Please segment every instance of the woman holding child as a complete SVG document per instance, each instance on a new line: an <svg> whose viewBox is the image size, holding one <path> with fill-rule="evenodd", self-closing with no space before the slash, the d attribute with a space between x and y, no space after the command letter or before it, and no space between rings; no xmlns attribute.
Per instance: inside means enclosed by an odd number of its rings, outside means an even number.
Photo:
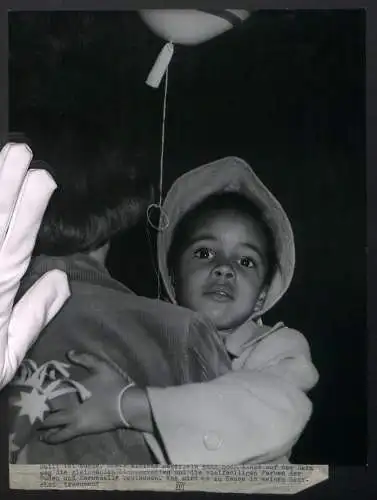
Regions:
<svg viewBox="0 0 377 500"><path fill-rule="evenodd" d="M188 172L176 181L167 195L163 209L170 223L158 236L158 261L168 299L173 303L198 312L212 322L231 359L232 370L210 381L162 388L150 386L141 389L131 380L129 385L107 364L86 353L71 354L70 361L93 372L83 383L92 396L79 406L63 408L45 418L42 428L47 429L42 439L51 444L64 442L83 434L93 434L120 428L128 428L143 432L148 443L155 434L160 440L169 463L258 463L271 461L286 462L311 413L311 404L306 394L317 382L318 374L312 363L308 344L302 334L279 323L270 327L263 325L261 318L288 291L295 265L294 240L290 223L281 205L244 161L233 157L216 161Z"/></svg>

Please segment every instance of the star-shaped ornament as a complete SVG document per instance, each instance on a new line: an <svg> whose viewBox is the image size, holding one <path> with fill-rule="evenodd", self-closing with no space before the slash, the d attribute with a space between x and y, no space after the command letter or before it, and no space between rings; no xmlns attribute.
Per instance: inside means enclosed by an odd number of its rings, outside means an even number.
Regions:
<svg viewBox="0 0 377 500"><path fill-rule="evenodd" d="M33 389L30 393L24 392L20 392L20 399L13 405L21 408L18 416L26 416L30 419L30 424L33 425L37 419L43 422L43 417L45 412L50 409L46 403L46 396L35 389Z"/></svg>

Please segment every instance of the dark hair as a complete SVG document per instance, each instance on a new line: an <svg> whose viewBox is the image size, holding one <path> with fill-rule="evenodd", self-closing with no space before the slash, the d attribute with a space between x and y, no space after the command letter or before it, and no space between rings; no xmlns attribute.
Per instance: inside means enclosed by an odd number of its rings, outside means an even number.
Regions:
<svg viewBox="0 0 377 500"><path fill-rule="evenodd" d="M26 142L31 146L34 156L31 168L42 168L50 172L58 186L52 197L44 216L38 236L34 254L65 255L94 250L106 243L112 236L134 225L146 211L147 204L150 200L150 183L144 174L132 163L120 141L106 137L87 123L76 124L41 134L28 134L32 140L25 140L20 133L17 142Z"/></svg>
<svg viewBox="0 0 377 500"><path fill-rule="evenodd" d="M175 228L172 241L167 257L168 268L175 273L179 264L180 259L187 246L187 242L193 232L197 226L206 215L219 210L231 210L251 218L257 222L266 239L267 245L267 260L268 266L264 284L270 284L278 265L276 246L274 235L272 230L265 220L261 209L255 203L243 196L237 193L230 192L226 193L213 194L197 205L191 210L184 215Z"/></svg>

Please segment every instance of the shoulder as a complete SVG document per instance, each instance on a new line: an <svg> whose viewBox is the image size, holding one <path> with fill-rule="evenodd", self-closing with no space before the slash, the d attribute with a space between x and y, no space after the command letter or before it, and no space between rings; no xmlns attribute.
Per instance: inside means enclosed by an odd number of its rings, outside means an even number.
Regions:
<svg viewBox="0 0 377 500"><path fill-rule="evenodd" d="M173 324L178 324L182 328L187 328L198 320L197 314L189 309L167 302L157 299L153 299L132 294L127 294L124 298L124 306L127 311L139 313L148 317L157 318L161 319L166 325Z"/></svg>
<svg viewBox="0 0 377 500"><path fill-rule="evenodd" d="M269 370L273 374L283 377L293 383L304 391L308 391L317 383L319 376L317 371L312 361L309 344L303 334L297 330L282 325L274 328L270 328L270 333L266 333L250 349L246 349L242 357L242 365L244 368Z"/></svg>
<svg viewBox="0 0 377 500"><path fill-rule="evenodd" d="M264 331L261 334L261 338L258 343L260 348L269 348L274 351L287 353L289 352L297 354L303 354L306 356L310 356L310 347L308 342L304 335L299 331L281 324L274 327L269 327L263 326Z"/></svg>
<svg viewBox="0 0 377 500"><path fill-rule="evenodd" d="M103 327L108 327L115 331L133 331L153 338L168 341L176 346L184 348L207 327L198 327L204 323L194 311L163 301L139 296L126 290L78 284L73 291L72 296L67 306L66 319L81 318L87 323L100 320Z"/></svg>
<svg viewBox="0 0 377 500"><path fill-rule="evenodd" d="M107 286L78 282L73 284L72 289L72 296L66 305L79 309L91 310L100 308L112 312L118 310L125 315L141 315L145 318L152 317L159 317L163 318L165 322L175 321L179 318L182 323L189 322L195 318L195 313L188 309L161 300L144 297L136 294L121 286Z"/></svg>

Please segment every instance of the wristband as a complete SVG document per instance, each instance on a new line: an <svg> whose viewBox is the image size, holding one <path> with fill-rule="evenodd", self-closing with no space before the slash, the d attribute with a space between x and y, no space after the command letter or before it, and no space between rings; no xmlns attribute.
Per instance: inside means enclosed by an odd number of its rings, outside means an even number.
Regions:
<svg viewBox="0 0 377 500"><path fill-rule="evenodd" d="M127 420L125 418L123 414L122 407L122 400L123 396L127 390L136 385L132 382L124 387L120 392L118 398L118 409L119 415L123 423L126 428L130 428L131 426Z"/></svg>

